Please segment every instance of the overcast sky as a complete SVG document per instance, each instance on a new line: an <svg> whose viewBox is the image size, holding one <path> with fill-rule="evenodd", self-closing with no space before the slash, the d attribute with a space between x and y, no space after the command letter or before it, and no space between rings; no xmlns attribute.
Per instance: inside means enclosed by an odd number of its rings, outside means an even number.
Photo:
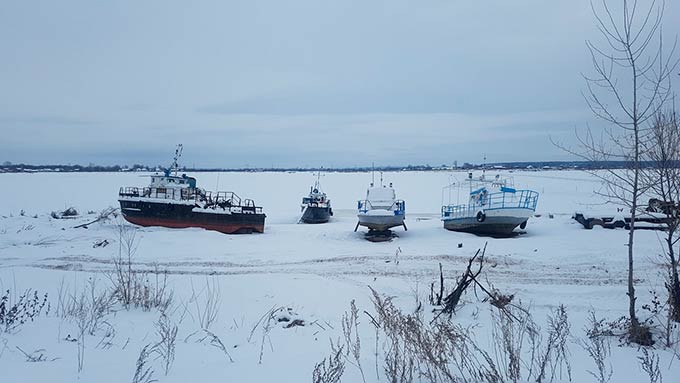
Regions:
<svg viewBox="0 0 680 383"><path fill-rule="evenodd" d="M317 0L171 1L167 0L73 1L3 0L0 7L0 161L33 163L162 164L170 162L175 144L184 143L184 163L189 166L349 166L458 163L489 161L563 160L571 158L550 143L550 135L566 142L573 140L573 131L595 123L580 93L586 87L580 73L592 72L585 41L598 38L588 0L484 0ZM669 40L680 33L680 4L666 3L664 31Z"/></svg>

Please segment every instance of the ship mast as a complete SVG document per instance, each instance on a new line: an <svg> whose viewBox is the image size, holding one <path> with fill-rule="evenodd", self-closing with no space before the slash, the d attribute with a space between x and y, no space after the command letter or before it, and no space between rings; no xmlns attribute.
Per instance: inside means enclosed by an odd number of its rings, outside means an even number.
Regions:
<svg viewBox="0 0 680 383"><path fill-rule="evenodd" d="M314 175L318 176L317 177L317 179L315 182L314 189L318 190L319 192L321 191L320 184L321 170L322 172L323 168L322 166Z"/></svg>
<svg viewBox="0 0 680 383"><path fill-rule="evenodd" d="M485 176L486 166L486 162L487 158L485 154L483 158L482 173L482 180L484 180Z"/></svg>
<svg viewBox="0 0 680 383"><path fill-rule="evenodd" d="M375 178L375 170L374 161L372 164L372 181L370 186L372 187L374 186Z"/></svg>
<svg viewBox="0 0 680 383"><path fill-rule="evenodd" d="M177 176L178 168L179 168L178 163L178 161L182 154L183 149L183 145L182 144L178 144L176 148L173 163L171 167L171 171L174 172L174 176Z"/></svg>

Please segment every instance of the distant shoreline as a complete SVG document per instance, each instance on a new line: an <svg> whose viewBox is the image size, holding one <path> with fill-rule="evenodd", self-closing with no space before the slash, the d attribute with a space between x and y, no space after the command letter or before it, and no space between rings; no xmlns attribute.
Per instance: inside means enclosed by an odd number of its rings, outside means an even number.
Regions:
<svg viewBox="0 0 680 383"><path fill-rule="evenodd" d="M610 169L622 169L626 167L626 161L601 162L571 161L538 161L534 162L514 162L492 163L482 165L466 163L460 166L439 165L441 166L422 165L359 167L345 167L321 168L325 172L337 172L341 173L379 171L391 172L400 171L425 171L480 170L484 169L489 170L587 170ZM41 173L52 172L65 173L88 172L150 172L162 170L156 167L142 165L124 166L118 165L110 166L90 165L86 166L80 165L46 165L12 164L6 163L0 166L0 173ZM185 172L309 172L321 170L319 168L299 167L278 168L274 167L220 168L192 168L184 167L179 170Z"/></svg>

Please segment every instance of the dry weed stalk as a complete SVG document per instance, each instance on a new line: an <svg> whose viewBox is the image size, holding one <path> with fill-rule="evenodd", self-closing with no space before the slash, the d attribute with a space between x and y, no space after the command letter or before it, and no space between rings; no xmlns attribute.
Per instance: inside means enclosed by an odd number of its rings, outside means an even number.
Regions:
<svg viewBox="0 0 680 383"><path fill-rule="evenodd" d="M208 330L203 329L205 336L198 341L203 342L204 340L209 339L211 345L221 350L228 358L231 363L235 363L232 357L228 351L226 347L218 336Z"/></svg>
<svg viewBox="0 0 680 383"><path fill-rule="evenodd" d="M590 311L589 323L585 330L587 335L586 339L579 342L582 348L585 350L596 365L596 371L586 371L595 378L598 383L608 383L611 379L613 372L612 366L609 360L611 353L611 344L608 336L603 329L604 325L604 320L598 319L595 315L594 311Z"/></svg>
<svg viewBox="0 0 680 383"><path fill-rule="evenodd" d="M361 345L358 330L358 310L355 303L355 299L350 302L350 312L344 312L342 319L342 328L346 347L345 352L345 356L348 362L357 368L361 374L363 382L365 383L366 381L363 369L361 365L360 354ZM353 360L348 359L351 356Z"/></svg>
<svg viewBox="0 0 680 383"><path fill-rule="evenodd" d="M397 337L392 337L391 343L386 351L385 356L384 372L389 383L412 383L415 372L415 362L412 356L407 354L403 345Z"/></svg>
<svg viewBox="0 0 680 383"><path fill-rule="evenodd" d="M158 381L153 378L154 371L152 367L148 365L148 361L154 347L149 344L143 347L137 359L135 373L132 380L132 383L150 383Z"/></svg>
<svg viewBox="0 0 680 383"><path fill-rule="evenodd" d="M569 362L569 358L570 354L567 346L567 342L570 335L570 325L565 307L561 305L551 313L553 314L548 316L548 339L546 344L538 355L538 360L537 383L541 383L548 378L548 368L550 372L549 381L553 381L557 372L561 375L564 368L570 381L571 379L571 366Z"/></svg>
<svg viewBox="0 0 680 383"><path fill-rule="evenodd" d="M538 334L538 328L534 322L529 310L524 308L519 305L496 305L492 299L491 304L496 308L491 310L492 320L492 326L493 346L495 358L495 365L499 367L501 372L505 378L513 382L517 382L522 378L523 355L523 347L528 344L531 349L531 356L530 360L533 361L536 353ZM529 367L528 376L531 376L533 369L533 364L529 362Z"/></svg>
<svg viewBox="0 0 680 383"><path fill-rule="evenodd" d="M162 360L165 374L167 376L174 361L175 355L176 335L177 337L178 327L170 321L170 319L164 314L163 313L155 324L156 326L156 332L160 339L153 348Z"/></svg>
<svg viewBox="0 0 680 383"><path fill-rule="evenodd" d="M364 310L364 312L370 319L374 327L375 333L375 350L374 348L375 363L376 379L379 380L380 374L378 364L379 348L379 344L381 325L368 311Z"/></svg>
<svg viewBox="0 0 680 383"><path fill-rule="evenodd" d="M119 222L118 229L119 244L118 255L113 261L114 267L114 274L111 278L116 290L117 297L127 310L133 302L133 288L137 279L137 275L132 268L132 261L138 247L138 242L136 238L136 228Z"/></svg>
<svg viewBox="0 0 680 383"><path fill-rule="evenodd" d="M149 311L154 307L163 312L167 311L173 300L173 293L168 289L167 271L159 272L157 265L153 272L133 270L133 262L139 243L136 236L137 229L121 222L118 225L119 248L117 257L113 259L113 270L108 276L113 286L113 294L126 309L141 307L145 311ZM155 276L155 284L150 283L149 276L152 272Z"/></svg>
<svg viewBox="0 0 680 383"><path fill-rule="evenodd" d="M340 379L344 372L344 366L343 346L335 347L331 340L331 354L329 357L325 358L319 363L315 365L312 376L312 383L339 383Z"/></svg>
<svg viewBox="0 0 680 383"><path fill-rule="evenodd" d="M15 346L17 350L19 350L26 358L26 362L30 362L35 363L37 362L54 361L60 358L56 358L48 359L46 355L46 350L41 348L36 350L29 354L22 349L18 346Z"/></svg>
<svg viewBox="0 0 680 383"><path fill-rule="evenodd" d="M189 302L194 302L196 319L203 330L209 330L212 325L217 319L219 312L221 300L221 294L219 284L215 279L210 280L206 277L205 287L197 294L192 281L191 283L192 295Z"/></svg>
<svg viewBox="0 0 680 383"><path fill-rule="evenodd" d="M469 331L446 320L438 320L428 323L418 314L405 314L395 307L391 298L382 296L372 289L373 296L372 300L384 333L391 345L398 343L403 356L399 358L390 357L390 361L400 360L408 364L413 359L414 369L425 381L448 382L463 382L467 381L484 382L495 382L500 381L496 367L487 363L492 360L487 354L477 347L468 335ZM394 371L408 371L408 366L387 367Z"/></svg>
<svg viewBox="0 0 680 383"><path fill-rule="evenodd" d="M84 366L86 336L90 336L94 335L104 326L111 326L104 318L112 312L114 300L106 289L97 289L97 278L89 278L87 284L86 288L77 295L75 293L69 296L66 303L61 309L64 317L71 318L75 321L78 331L76 340L77 350L77 362L78 372L81 372Z"/></svg>
<svg viewBox="0 0 680 383"><path fill-rule="evenodd" d="M270 309L263 315L260 318L253 327L250 333L248 339L250 343L258 327L262 327L262 335L260 345L259 363L261 364L264 352L264 344L267 339L271 349L273 352L273 347L269 334L273 327L275 322L274 313L279 310L283 309L283 307L278 306L274 306Z"/></svg>
<svg viewBox="0 0 680 383"><path fill-rule="evenodd" d="M647 348L642 348L642 356L639 356L638 359L643 371L647 373L649 378L650 383L662 383L663 381L661 371L659 365L659 358L657 354L653 352L649 352Z"/></svg>

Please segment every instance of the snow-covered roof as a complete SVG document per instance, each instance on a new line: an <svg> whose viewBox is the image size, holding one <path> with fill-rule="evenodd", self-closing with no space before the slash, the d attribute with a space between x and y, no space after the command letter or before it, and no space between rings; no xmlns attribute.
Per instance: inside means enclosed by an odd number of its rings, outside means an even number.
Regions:
<svg viewBox="0 0 680 383"><path fill-rule="evenodd" d="M393 202L396 198L395 192L393 188L387 187L372 187L367 190L367 197L366 199L372 202L385 201Z"/></svg>

